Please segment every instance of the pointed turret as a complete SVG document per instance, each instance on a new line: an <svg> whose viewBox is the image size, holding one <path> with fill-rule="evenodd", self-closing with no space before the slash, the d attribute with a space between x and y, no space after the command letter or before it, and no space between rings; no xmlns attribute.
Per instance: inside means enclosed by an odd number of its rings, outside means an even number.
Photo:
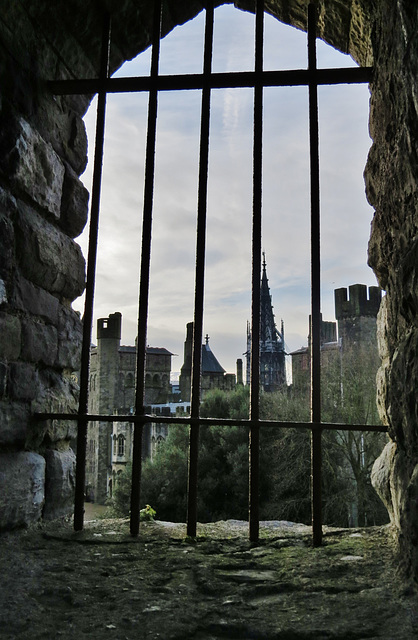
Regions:
<svg viewBox="0 0 418 640"><path fill-rule="evenodd" d="M265 253L263 253L260 301L260 382L261 388L265 391L272 391L277 389L286 383L285 358L284 335L284 325L281 320L281 332L277 329L274 316L271 296L268 281L266 267ZM249 371L249 350L251 342L251 337L247 328L247 371ZM247 383L250 381L247 376Z"/></svg>

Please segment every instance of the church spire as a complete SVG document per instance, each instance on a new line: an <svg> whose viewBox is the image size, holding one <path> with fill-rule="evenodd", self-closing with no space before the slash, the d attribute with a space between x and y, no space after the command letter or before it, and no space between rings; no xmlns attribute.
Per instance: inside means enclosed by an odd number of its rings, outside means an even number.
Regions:
<svg viewBox="0 0 418 640"><path fill-rule="evenodd" d="M267 275L265 252L262 252L262 270L260 300L260 380L261 386L264 391L273 391L286 383L285 362L284 333L284 326L282 320L280 332L276 327ZM247 335L247 351L249 354L251 339L251 335Z"/></svg>

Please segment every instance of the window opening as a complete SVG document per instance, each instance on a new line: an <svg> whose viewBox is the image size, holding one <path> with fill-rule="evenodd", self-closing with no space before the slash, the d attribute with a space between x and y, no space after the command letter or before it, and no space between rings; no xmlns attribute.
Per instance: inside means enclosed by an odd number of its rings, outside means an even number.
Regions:
<svg viewBox="0 0 418 640"><path fill-rule="evenodd" d="M312 434L312 519L314 544L320 544L322 535L320 474L321 470L321 433L323 429L361 429L348 425L321 423L320 388L320 262L318 122L317 85L371 81L371 68L316 69L315 5L308 7L308 70L265 71L263 67L264 0L255 1L255 59L254 72L212 73L213 25L213 2L209 1L206 8L203 74L194 75L160 76L159 63L162 1L155 0L150 77L109 79L110 18L105 16L99 80L50 82L51 91L57 94L98 92L95 159L94 164L89 243L78 422L77 471L74 527L81 530L83 524L87 420L130 422L135 425L134 431L131 512L131 533L136 536L139 525L139 507L142 433L143 425L152 422L152 417L144 414L143 399L150 270L151 235L154 187L157 109L159 91L197 88L202 90L197 220L192 385L190 417L180 418L160 417L161 423L180 422L190 426L190 456L187 535L196 535L197 469L199 427L203 424L232 424L250 427L250 507L249 526L250 540L258 539L258 521L259 431L263 424L285 427L290 423L261 421L259 411L259 364L261 240L262 180L263 95L266 87L307 85L309 92L311 190L311 251L312 271L311 294L311 341L312 346L311 369L311 422L291 423L292 427L310 429ZM251 399L249 420L218 420L199 418L199 398L205 269L208 158L211 91L221 87L253 87L254 97L252 259L252 310ZM105 117L107 92L146 91L149 97L147 134L138 323L135 416L89 416L87 412L87 394L99 216ZM74 418L65 414L41 414L56 417ZM369 430L385 431L385 427L369 426Z"/></svg>
<svg viewBox="0 0 418 640"><path fill-rule="evenodd" d="M123 457L125 454L125 438L121 433L118 437L118 447L117 454L119 457Z"/></svg>

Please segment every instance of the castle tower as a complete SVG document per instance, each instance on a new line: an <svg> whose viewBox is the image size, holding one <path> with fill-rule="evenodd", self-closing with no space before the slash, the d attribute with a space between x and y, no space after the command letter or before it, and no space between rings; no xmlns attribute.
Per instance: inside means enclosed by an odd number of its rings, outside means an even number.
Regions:
<svg viewBox="0 0 418 640"><path fill-rule="evenodd" d="M121 326L122 316L118 311L107 318L97 319L97 347L91 348L90 369L89 413L113 414L114 410L118 405L119 357L119 352L121 336ZM109 493L111 479L112 455L112 424L105 422L91 422L88 428L88 443L86 475L86 492L87 498L99 503L104 503Z"/></svg>
<svg viewBox="0 0 418 640"><path fill-rule="evenodd" d="M367 287L366 285L360 284L356 284L349 287L349 294L347 297L347 288L336 289L334 293L335 297L335 314L338 324L338 334L343 349L348 347L368 345L372 343L377 346L376 327L376 320L380 305L381 299L381 291L379 287L375 286Z"/></svg>
<svg viewBox="0 0 418 640"><path fill-rule="evenodd" d="M260 386L265 391L273 391L286 384L285 354L284 339L284 325L282 320L280 332L276 326L271 297L266 270L265 254L263 251L263 257L260 302ZM247 385L250 381L251 332L247 324Z"/></svg>

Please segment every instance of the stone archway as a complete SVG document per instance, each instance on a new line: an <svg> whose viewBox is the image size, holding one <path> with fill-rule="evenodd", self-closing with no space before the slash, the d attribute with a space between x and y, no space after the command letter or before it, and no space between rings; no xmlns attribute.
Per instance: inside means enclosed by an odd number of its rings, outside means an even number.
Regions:
<svg viewBox="0 0 418 640"><path fill-rule="evenodd" d="M97 3L76 1L49 3L39 0L29 4L11 3L3 10L0 28L1 61L0 146L0 357L0 526L10 527L37 520L43 512L51 517L70 507L73 456L69 445L75 429L71 423L32 423L30 416L35 411L74 408L77 394L71 374L77 368L81 321L69 306L84 286L84 259L73 240L86 222L88 196L78 177L85 168L87 145L82 119L90 100L85 97L55 98L46 90L46 80L97 76L101 22ZM417 165L418 112L416 66L418 46L415 36L418 25L416 10L410 0L384 0L373 7L367 0L347 2L319 0L320 34L328 43L353 56L362 65L374 64L375 74L371 89L370 132L373 139L365 174L368 199L375 209L368 259L387 294L380 313L379 335L382 365L379 375L379 409L393 439L375 474L390 508L399 536L405 567L417 576L418 556L415 531L418 521L418 414L416 396L418 372L418 292ZM112 71L149 45L151 16L150 2L106 1L113 18ZM304 29L307 0L271 0L266 8L281 21ZM201 0L168 0L164 32L194 17L204 6ZM249 11L253 2L242 0L235 5Z"/></svg>

